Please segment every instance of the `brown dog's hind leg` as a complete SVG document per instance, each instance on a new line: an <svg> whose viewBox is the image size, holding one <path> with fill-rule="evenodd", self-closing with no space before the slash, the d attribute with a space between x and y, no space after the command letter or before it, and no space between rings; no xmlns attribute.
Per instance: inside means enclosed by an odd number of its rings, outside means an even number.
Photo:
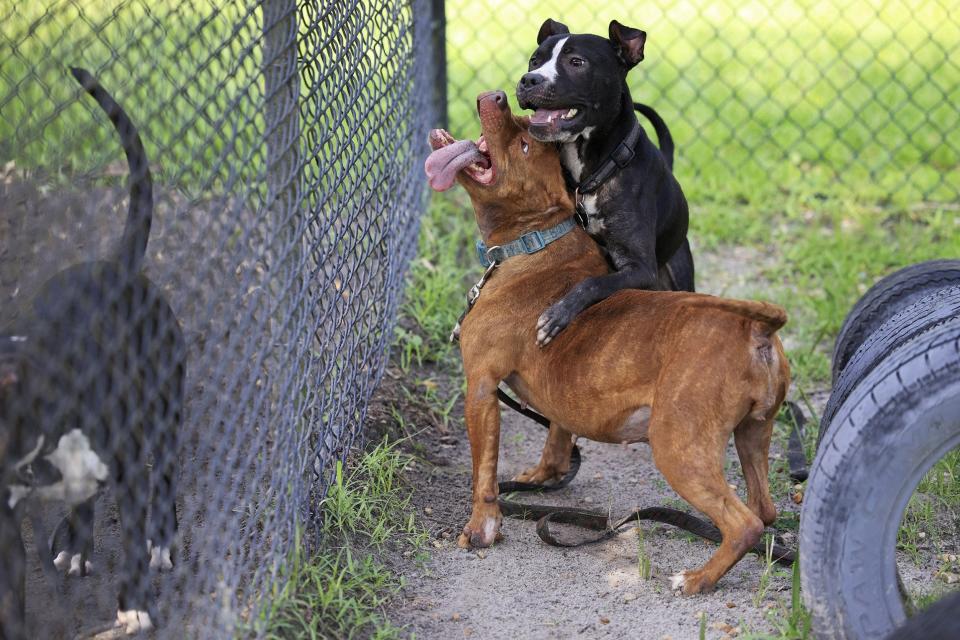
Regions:
<svg viewBox="0 0 960 640"><path fill-rule="evenodd" d="M774 419L760 420L747 416L734 431L734 438L747 488L747 506L766 525L770 525L776 520L777 512L769 492L768 461L769 451Z"/></svg>
<svg viewBox="0 0 960 640"><path fill-rule="evenodd" d="M499 407L496 392L498 381L493 379L469 380L465 400L465 414L471 449L473 474L472 495L472 514L458 539L458 546L463 547L488 547L501 538L500 529L502 518L498 504L497 469L499 449L500 421Z"/></svg>
<svg viewBox="0 0 960 640"><path fill-rule="evenodd" d="M743 503L727 483L723 473L723 456L729 430L717 425L689 425L655 416L650 429L650 441L656 465L673 489L686 501L710 518L721 531L722 543L706 564L698 570L680 572L671 578L671 586L689 595L708 590L760 539L764 528L763 522Z"/></svg>
<svg viewBox="0 0 960 640"><path fill-rule="evenodd" d="M517 481L543 484L560 480L569 471L571 451L574 445L572 434L555 423L551 423L540 461L537 465L524 471L513 478Z"/></svg>

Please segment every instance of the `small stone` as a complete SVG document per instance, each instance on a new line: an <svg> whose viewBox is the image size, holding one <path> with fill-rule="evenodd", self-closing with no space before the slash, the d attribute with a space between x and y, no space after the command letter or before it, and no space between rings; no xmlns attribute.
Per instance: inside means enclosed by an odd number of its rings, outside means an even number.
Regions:
<svg viewBox="0 0 960 640"><path fill-rule="evenodd" d="M736 608L736 603L735 603L731 601L725 603L727 608Z"/></svg>
<svg viewBox="0 0 960 640"><path fill-rule="evenodd" d="M799 483L798 483L793 486L794 491L802 491L803 489L803 485Z"/></svg>
<svg viewBox="0 0 960 640"><path fill-rule="evenodd" d="M923 539L926 537L926 533L922 531L921 531L919 532L918 533L918 538Z"/></svg>
<svg viewBox="0 0 960 640"><path fill-rule="evenodd" d="M425 507L424 510L423 510L426 515L432 515L433 513L433 509L430 507Z"/></svg>
<svg viewBox="0 0 960 640"><path fill-rule="evenodd" d="M728 486L731 490L736 491L737 489L737 485L728 483Z"/></svg>
<svg viewBox="0 0 960 640"><path fill-rule="evenodd" d="M797 491L792 495L792 499L794 503L799 504L801 504L803 500L803 492L801 491Z"/></svg>
<svg viewBox="0 0 960 640"><path fill-rule="evenodd" d="M479 559L485 559L487 556L485 551L481 550L478 550L476 554Z"/></svg>
<svg viewBox="0 0 960 640"><path fill-rule="evenodd" d="M603 479L603 475L600 473L596 473L593 477L593 479L598 480L599 480Z"/></svg>
<svg viewBox="0 0 960 640"><path fill-rule="evenodd" d="M470 636L474 633L473 632L472 628L468 627L467 627L463 629L463 632L464 636Z"/></svg>
<svg viewBox="0 0 960 640"><path fill-rule="evenodd" d="M609 618L605 617L601 617L600 619L600 623L605 625L610 623L610 622Z"/></svg>
<svg viewBox="0 0 960 640"><path fill-rule="evenodd" d="M448 531L444 531L441 533L441 537L444 539L448 539L451 537L451 533Z"/></svg>
<svg viewBox="0 0 960 640"><path fill-rule="evenodd" d="M694 614L694 618L698 620L704 619L706 616L706 612L701 610L702 611L698 611Z"/></svg>
<svg viewBox="0 0 960 640"><path fill-rule="evenodd" d="M628 592L623 595L623 601L624 603L628 603L633 601L637 599L637 594L630 592Z"/></svg>
<svg viewBox="0 0 960 640"><path fill-rule="evenodd" d="M433 540L432 545L437 549L441 549L443 546L442 542L438 540Z"/></svg>
<svg viewBox="0 0 960 640"><path fill-rule="evenodd" d="M588 496L583 499L583 502L588 503L588 504L593 502L593 500L592 498Z"/></svg>
<svg viewBox="0 0 960 640"><path fill-rule="evenodd" d="M451 615L451 620L456 622L461 620L461 614L459 613L455 613Z"/></svg>

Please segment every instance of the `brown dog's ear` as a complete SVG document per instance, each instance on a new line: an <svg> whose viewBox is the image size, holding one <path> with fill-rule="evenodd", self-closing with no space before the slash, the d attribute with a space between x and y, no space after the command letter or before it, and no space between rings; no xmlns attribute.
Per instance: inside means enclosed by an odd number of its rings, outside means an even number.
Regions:
<svg viewBox="0 0 960 640"><path fill-rule="evenodd" d="M622 25L617 20L612 20L609 26L609 38L617 52L618 56L625 65L629 69L643 60L646 35L644 31Z"/></svg>
<svg viewBox="0 0 960 640"><path fill-rule="evenodd" d="M551 36L559 34L570 34L568 27L562 23L553 20L548 18L542 25L538 33L537 40L538 45Z"/></svg>

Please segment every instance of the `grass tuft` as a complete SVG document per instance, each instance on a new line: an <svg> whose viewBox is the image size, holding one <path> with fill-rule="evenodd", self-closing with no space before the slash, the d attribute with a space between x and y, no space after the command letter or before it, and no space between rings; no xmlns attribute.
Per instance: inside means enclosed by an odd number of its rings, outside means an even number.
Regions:
<svg viewBox="0 0 960 640"><path fill-rule="evenodd" d="M384 613L384 607L403 584L380 560L381 552L398 551L397 546L418 549L425 543L427 534L417 524L409 510L410 490L402 481L402 472L411 458L399 451L396 444L385 439L357 459L349 472L338 462L334 483L322 503L323 519L321 547L317 553L307 556L298 536L291 556L286 565L287 577L282 588L272 594L269 605L261 615L259 633L268 638L313 638L334 639L367 638L386 639L400 637L402 630L389 622Z"/></svg>

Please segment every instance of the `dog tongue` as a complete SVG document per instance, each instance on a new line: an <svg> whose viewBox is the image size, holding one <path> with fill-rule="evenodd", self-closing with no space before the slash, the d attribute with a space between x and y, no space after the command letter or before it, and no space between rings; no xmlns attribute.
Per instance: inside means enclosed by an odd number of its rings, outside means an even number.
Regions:
<svg viewBox="0 0 960 640"><path fill-rule="evenodd" d="M553 120L559 119L568 109L542 109L537 109L530 117L530 124L549 124Z"/></svg>
<svg viewBox="0 0 960 640"><path fill-rule="evenodd" d="M486 159L477 148L476 143L470 140L461 140L432 152L425 161L425 170L430 186L437 191L445 191L453 185L458 172L475 162L482 162Z"/></svg>

